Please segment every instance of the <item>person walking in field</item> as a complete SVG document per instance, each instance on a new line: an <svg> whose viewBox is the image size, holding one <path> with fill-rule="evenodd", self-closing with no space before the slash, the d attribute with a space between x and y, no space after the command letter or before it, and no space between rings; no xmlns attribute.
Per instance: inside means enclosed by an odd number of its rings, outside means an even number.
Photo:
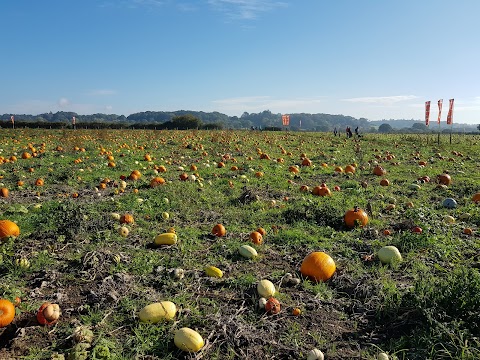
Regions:
<svg viewBox="0 0 480 360"><path fill-rule="evenodd" d="M351 138L353 135L350 127L349 126L346 128L346 132L347 138Z"/></svg>

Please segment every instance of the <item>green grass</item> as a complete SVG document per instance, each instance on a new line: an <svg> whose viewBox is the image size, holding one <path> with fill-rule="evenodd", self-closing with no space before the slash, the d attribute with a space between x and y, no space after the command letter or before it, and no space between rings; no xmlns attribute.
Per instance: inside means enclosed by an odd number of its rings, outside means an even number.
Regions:
<svg viewBox="0 0 480 360"><path fill-rule="evenodd" d="M381 348L398 359L479 359L478 320L480 313L479 237L480 207L470 199L479 190L480 178L477 161L480 149L478 136L455 136L451 145L443 137L440 145L423 135L366 135L359 140L346 141L324 133L251 132L247 131L54 131L17 129L15 133L7 129L1 134L3 158L16 154L18 161L0 164L0 182L10 190L10 198L0 198L0 218L13 220L21 227L21 236L0 243L0 298L22 297L14 323L0 330L5 339L0 357L19 355L25 359L50 359L53 353L68 355L76 347L72 334L78 324L90 327L95 339L87 349L89 359L193 359L173 345L174 330L186 326L197 330L208 342L200 357L211 359L304 358L311 348L320 348L329 359L360 358L374 359ZM336 274L326 283L314 283L300 275L299 268L304 256L313 251L325 251L336 261ZM147 304L163 300L173 301L179 309L174 323L140 324L137 314ZM278 315L267 315L258 307L257 281L269 278L277 287L282 310ZM60 321L50 329L36 325L35 312L44 301L57 302L64 309ZM371 208L370 223L364 228L347 229L343 223L344 212L354 207ZM253 245L260 255L254 260L243 259L238 252L239 245L250 244L249 234L260 226L268 231L261 245ZM384 245L394 245L402 252L403 262L391 266L381 265L375 254ZM110 217L110 212L132 214L135 219L126 238L118 234L119 223ZM172 246L152 247L154 237L172 227L177 231L178 243ZM332 197L320 197L300 190L301 184L311 188L324 183L332 190ZM386 168L390 186L380 187L380 177L371 174L376 162ZM447 189L438 188L434 178L447 170L454 181ZM203 269L210 264L219 267L225 273L222 279L207 278ZM356 174L336 174L334 167L357 163ZM224 224L228 233L220 239L209 234L216 223ZM456 209L444 209L441 202L448 196L458 201ZM31 143L38 151L36 158L20 159ZM162 176L167 184L153 188L148 185L154 176ZM180 173L196 174L197 181L180 181ZM136 182L127 178L135 168L143 174ZM301 166L303 152L314 163L312 167ZM301 316L290 315L293 306L303 309ZM184 269L184 278L172 276L176 268ZM296 176L287 170L293 164L301 169ZM107 155L113 156L117 167L108 167ZM284 282L286 272L301 282ZM428 175L433 181L421 184L417 178ZM465 227L474 229L473 237L462 234ZM46 179L43 187L34 186L36 178ZM451 214L456 221L449 225L443 218ZM19 259L29 259L29 266L18 266ZM125 191L119 188L122 177L127 177ZM168 168L166 173L155 172L160 164ZM410 230L419 225L424 231L418 235ZM258 148L272 160L260 159ZM420 190L409 189L411 183L419 183ZM24 338L16 337L20 327L26 334ZM102 180L109 179L105 189L99 188ZM385 228L393 231L390 236L382 235ZM152 156L152 162L143 160L146 153ZM169 220L162 219L162 212L169 212ZM254 176L258 170L265 174L260 179ZM424 168L418 165L420 159L428 162ZM221 160L226 167L216 167ZM84 146L85 152L73 149Z"/></svg>

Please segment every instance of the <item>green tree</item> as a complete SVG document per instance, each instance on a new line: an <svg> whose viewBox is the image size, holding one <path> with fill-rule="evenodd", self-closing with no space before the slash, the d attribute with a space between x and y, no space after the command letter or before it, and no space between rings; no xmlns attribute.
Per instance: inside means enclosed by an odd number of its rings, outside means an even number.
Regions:
<svg viewBox="0 0 480 360"><path fill-rule="evenodd" d="M190 114L185 115L177 116L176 116L172 118L171 122L174 128L176 128L180 130L192 129L196 129L201 127L202 125L201 121L197 118Z"/></svg>
<svg viewBox="0 0 480 360"><path fill-rule="evenodd" d="M389 124L384 123L379 126L378 131L380 133L389 133L393 132L393 129L391 125Z"/></svg>
<svg viewBox="0 0 480 360"><path fill-rule="evenodd" d="M426 125L422 123L414 123L411 128L418 131L427 131L427 129L428 129Z"/></svg>

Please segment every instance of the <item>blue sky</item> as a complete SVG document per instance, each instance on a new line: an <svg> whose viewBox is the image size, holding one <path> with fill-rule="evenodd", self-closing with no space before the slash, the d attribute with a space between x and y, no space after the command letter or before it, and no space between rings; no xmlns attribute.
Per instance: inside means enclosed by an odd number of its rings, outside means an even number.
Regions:
<svg viewBox="0 0 480 360"><path fill-rule="evenodd" d="M476 0L290 0L84 0L80 1L60 0L5 0L0 2L1 25L0 38L0 113L35 114L51 111L73 111L80 114L109 113L129 115L136 112L185 110L218 111L232 116L269 110L275 113L319 113L340 114L372 120L389 119L424 119L425 101L432 100L431 121L437 120L437 99L444 99L442 122L446 121L448 99L455 98L454 123L480 123L480 1Z"/></svg>

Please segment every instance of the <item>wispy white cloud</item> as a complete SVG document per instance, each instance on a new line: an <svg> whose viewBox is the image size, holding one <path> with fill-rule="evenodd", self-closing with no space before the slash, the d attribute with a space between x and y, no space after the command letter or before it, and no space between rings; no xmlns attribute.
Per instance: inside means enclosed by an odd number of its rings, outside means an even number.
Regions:
<svg viewBox="0 0 480 360"><path fill-rule="evenodd" d="M166 2L167 1L155 0L132 0L132 5L141 6L161 6L165 4Z"/></svg>
<svg viewBox="0 0 480 360"><path fill-rule="evenodd" d="M392 96L372 97L362 97L352 98L342 99L345 101L355 103L366 103L384 105L392 105L399 102L414 100L418 98L418 96L412 95L400 95L396 96Z"/></svg>
<svg viewBox="0 0 480 360"><path fill-rule="evenodd" d="M63 97L58 100L58 106L61 108L65 108L69 106L70 105L70 101L66 98Z"/></svg>
<svg viewBox="0 0 480 360"><path fill-rule="evenodd" d="M284 7L288 6L287 2L271 0L208 0L208 3L216 10L225 13L228 18L235 20L254 20L258 18L259 14L267 12L279 7Z"/></svg>

